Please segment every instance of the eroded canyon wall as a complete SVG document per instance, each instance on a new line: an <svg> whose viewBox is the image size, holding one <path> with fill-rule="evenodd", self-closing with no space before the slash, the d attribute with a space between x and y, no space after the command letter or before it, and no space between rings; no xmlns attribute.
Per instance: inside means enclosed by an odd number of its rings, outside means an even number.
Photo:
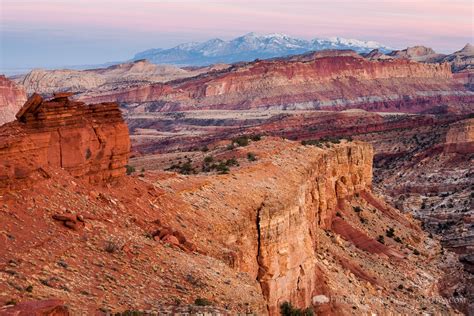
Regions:
<svg viewBox="0 0 474 316"><path fill-rule="evenodd" d="M220 109L237 110L259 108L286 109L338 109L352 107L383 111L395 111L420 112L428 110L440 102L449 103L456 101L462 104L472 102L473 96L463 85L452 78L452 74L448 64L425 64L404 60L385 60L371 61L358 56L317 56L309 60L280 60L258 61L241 65L237 65L225 70L207 73L196 77L159 84L144 85L120 89L82 94L80 98L89 102L106 102L115 101L127 104L135 104L129 108L136 112L173 111L181 111L203 109Z"/></svg>
<svg viewBox="0 0 474 316"><path fill-rule="evenodd" d="M195 209L192 218L203 223L196 226L213 227L193 241L202 246L203 251L226 262L235 269L244 272L257 282L266 301L266 309L270 315L278 315L280 305L287 301L300 308L313 307L318 314L348 314L352 307L341 301L354 294L372 301L370 308L362 308L360 312L384 312L384 301L394 284L413 272L423 280L424 286L415 286L413 290L424 296L438 295L437 284L425 279L428 275L435 280L441 276L433 265L437 258L430 262L427 274L423 276L416 263L418 259L412 252L415 247L423 247L434 259L438 254L424 248L425 235L413 220L401 214L371 192L372 167L372 146L360 142L339 144L321 149L312 146L302 147L296 143L283 140L271 139L251 146L242 153L253 152L258 158L258 163L237 170L227 177L189 179L185 186L180 180L164 179L159 183L160 187L172 190L177 196ZM405 306L390 306L400 314L415 310L413 298L404 297ZM380 236L384 236L389 226L397 232L399 242L388 239L380 241ZM356 285L349 275L355 275L358 280ZM184 211L181 216L188 217ZM439 310L446 308L438 305Z"/></svg>
<svg viewBox="0 0 474 316"><path fill-rule="evenodd" d="M299 181L290 189L271 191L257 211L258 241L258 252L257 256L258 270L257 279L261 285L263 293L267 299L270 313L274 315L278 314L279 305L285 301L291 301L303 307L311 306L313 297L329 293L318 292L321 277L318 273L316 248L319 241L315 232L319 229L331 229L332 222L341 204L346 203L351 196L364 190L370 190L372 174L372 148L366 144L359 144L354 146L346 146L337 148L333 151L318 156L308 157L309 162L302 169L297 171L300 175Z"/></svg>

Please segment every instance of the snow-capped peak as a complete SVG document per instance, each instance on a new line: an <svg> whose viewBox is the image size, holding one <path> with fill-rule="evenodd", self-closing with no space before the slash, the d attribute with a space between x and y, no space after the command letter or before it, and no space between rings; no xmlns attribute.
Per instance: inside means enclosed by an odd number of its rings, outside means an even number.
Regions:
<svg viewBox="0 0 474 316"><path fill-rule="evenodd" d="M297 38L281 33L272 33L262 35L252 32L230 40L213 39L200 43L194 42L182 44L170 49L160 50L150 50L137 54L133 59L141 59L146 58L155 63L182 65L208 65L214 63L231 63L241 61L250 61L257 58L262 59L305 53L309 51L315 51L327 49L339 50L350 49L360 53L367 53L373 49L377 48L384 52L392 51L391 49L376 42L372 41L364 41L353 39L348 39L337 37L326 39L317 38L311 41Z"/></svg>

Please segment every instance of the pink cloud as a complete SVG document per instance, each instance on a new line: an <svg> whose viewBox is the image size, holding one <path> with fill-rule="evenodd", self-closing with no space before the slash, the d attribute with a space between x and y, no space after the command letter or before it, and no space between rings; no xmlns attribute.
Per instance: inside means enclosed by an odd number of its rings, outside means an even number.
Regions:
<svg viewBox="0 0 474 316"><path fill-rule="evenodd" d="M320 36L341 36L377 40L392 45L424 44L445 49L461 45L456 39L463 38L472 39L473 33L472 13L473 5L470 0L402 0L395 1L377 0L363 0L357 1L343 0L321 1L298 0L294 1L246 0L235 1L189 0L135 0L98 1L86 0L67 1L53 0L38 1L2 0L2 27L12 27L16 25L27 27L47 27L66 30L96 29L120 32L125 30L139 34L158 32L168 32L194 34L199 38L210 37L230 37L251 31L264 32L283 32L291 35L309 38Z"/></svg>

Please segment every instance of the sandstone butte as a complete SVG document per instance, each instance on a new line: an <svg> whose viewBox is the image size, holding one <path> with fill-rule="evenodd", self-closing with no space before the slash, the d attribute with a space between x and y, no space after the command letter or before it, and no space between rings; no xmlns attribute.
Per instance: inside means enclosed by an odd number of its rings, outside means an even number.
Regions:
<svg viewBox="0 0 474 316"><path fill-rule="evenodd" d="M0 187L10 187L27 180L48 176L48 169L61 168L67 171L74 176L85 176L92 184L120 176L124 173L130 148L130 143L127 126L123 120L118 106L112 103L89 105L80 102L68 101L69 94L57 94L50 100L44 101L41 96L34 94L16 114L17 120L0 127Z"/></svg>
<svg viewBox="0 0 474 316"><path fill-rule="evenodd" d="M287 300L300 309L312 306L321 315L402 314L429 313L456 314L455 310L439 294L448 287L441 264L452 259L449 254L443 254L438 242L428 237L413 219L400 213L371 191L373 148L364 142L345 142L320 148L272 137L232 150L241 164L230 173L184 176L172 172L148 171L138 176L123 176L129 147L127 130L116 104L88 105L68 100L64 93L46 101L34 95L18 114L18 120L2 127L0 139L1 146L0 261L0 303L19 302L17 306L0 308L0 315L53 315L102 314L127 310L141 310L151 312L185 312L248 313L278 315L279 305ZM204 307L190 305L197 299L206 299L213 305ZM380 243L388 228L392 228L400 241L387 237ZM251 163L243 158L251 151L259 158Z"/></svg>
<svg viewBox="0 0 474 316"><path fill-rule="evenodd" d="M181 111L204 109L219 109L236 110L262 108L279 109L324 109L337 110L347 108L358 108L377 111L397 112L401 111L415 113L422 112L442 103L455 105L461 111L465 111L474 98L474 94L458 81L453 78L449 64L425 64L402 59L371 61L357 55L328 56L315 54L311 59L304 55L286 59L267 60L235 65L227 69L203 74L196 77L161 83L133 86L106 91L90 92L78 96L86 102L117 102L134 105L129 108L134 112Z"/></svg>
<svg viewBox="0 0 474 316"><path fill-rule="evenodd" d="M17 112L26 101L26 93L24 89L8 79L4 76L0 74L0 125L14 120Z"/></svg>

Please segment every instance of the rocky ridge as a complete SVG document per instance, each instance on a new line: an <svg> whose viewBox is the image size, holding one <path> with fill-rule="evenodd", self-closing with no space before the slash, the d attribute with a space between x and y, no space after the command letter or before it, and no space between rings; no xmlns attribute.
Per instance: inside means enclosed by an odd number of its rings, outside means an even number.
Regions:
<svg viewBox="0 0 474 316"><path fill-rule="evenodd" d="M2 237L0 241L0 301L14 300L20 301L52 297L65 301L72 313L91 313L132 309L159 311L179 308L203 299L232 313L238 312L277 315L280 304L287 301L300 308L310 307L321 314L347 314L426 311L456 313L439 295L438 282L442 282L444 274L437 266L441 259L439 245L423 233L412 219L401 214L371 192L372 147L361 142L343 143L320 148L274 138L265 138L246 147L228 150L225 145L214 153L221 158L235 156L240 165L229 174L208 174L184 176L166 172L147 172L131 177L118 176L107 186L91 186L90 177L76 177L76 170L50 164L47 176L29 184L27 189L2 188L0 211ZM35 95L18 115L21 121L5 125L12 128L22 124L44 131L50 120L57 127L57 117L50 114L69 108L100 110L99 106L90 106L67 100L66 95L57 95L53 100L43 101ZM93 115L96 124L105 123L111 115L103 117ZM390 227L400 241L391 237L381 238ZM35 116L44 117L49 119L39 123ZM256 157L253 161L246 159L250 152Z"/></svg>
<svg viewBox="0 0 474 316"><path fill-rule="evenodd" d="M462 49L451 54L440 54L436 53L430 48L420 46L410 47L404 50L394 51L388 55L385 55L381 53L376 53L375 50L368 55L368 57L377 59L396 58L403 58L428 63L448 63L453 71L455 79L464 84L469 90L474 91L474 47L468 42Z"/></svg>
<svg viewBox="0 0 474 316"><path fill-rule="evenodd" d="M156 65L144 60L137 60L137 61L115 65L105 68L82 70L61 69L53 70L35 69L25 75L16 77L15 81L24 87L29 94L35 93L46 94L51 94L55 92L72 92L79 93L89 91L98 91L119 88L125 88L135 85L142 85L159 82L164 82L177 79L196 76L201 73L224 68L228 65L219 65L190 69L184 69L169 65Z"/></svg>

